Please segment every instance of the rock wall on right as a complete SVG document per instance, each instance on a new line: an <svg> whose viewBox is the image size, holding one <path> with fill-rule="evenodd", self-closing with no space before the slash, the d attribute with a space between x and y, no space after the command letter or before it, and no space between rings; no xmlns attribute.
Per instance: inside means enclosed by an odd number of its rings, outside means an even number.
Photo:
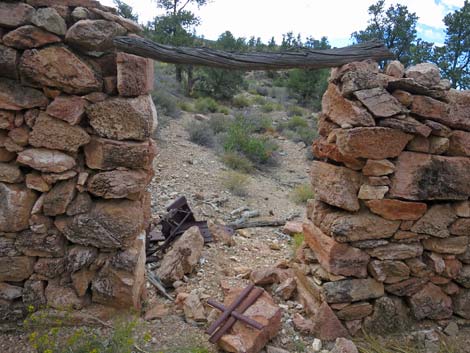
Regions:
<svg viewBox="0 0 470 353"><path fill-rule="evenodd" d="M470 320L470 201L470 92L451 89L450 81L441 79L439 69L432 64L420 64L406 69L397 61L390 63L382 72L376 62L364 61L347 64L332 71L328 88L323 98L318 127L320 136L313 144L315 159L311 167L311 178L315 195L308 208L308 220L304 225L305 241L315 254L317 263L312 265L310 273L321 294L321 300L331 307L337 317L353 334L363 327L367 329L387 326L391 329L409 319L449 320L453 315Z"/></svg>

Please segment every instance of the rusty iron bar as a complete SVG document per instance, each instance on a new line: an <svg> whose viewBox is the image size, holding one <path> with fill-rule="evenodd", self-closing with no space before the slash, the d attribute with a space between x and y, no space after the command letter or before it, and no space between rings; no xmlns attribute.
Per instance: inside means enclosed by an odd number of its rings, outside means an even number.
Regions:
<svg viewBox="0 0 470 353"><path fill-rule="evenodd" d="M206 333L212 335L223 322L229 318L231 314L243 301L249 294L254 287L254 284L251 284L245 288L241 293L239 296L223 313L206 331Z"/></svg>
<svg viewBox="0 0 470 353"><path fill-rule="evenodd" d="M264 329L264 325L263 325L258 322L254 320L235 311L234 310L231 314L234 318L245 323L246 324L258 330ZM221 311L225 311L226 309L224 305L215 301L211 299L207 300L207 304Z"/></svg>
<svg viewBox="0 0 470 353"><path fill-rule="evenodd" d="M254 288L254 289L249 295L237 308L236 310L241 314L245 311L252 305L253 305L262 294L264 290L259 288ZM218 342L227 331L230 330L237 320L231 315L226 321L209 340L210 343L214 343Z"/></svg>

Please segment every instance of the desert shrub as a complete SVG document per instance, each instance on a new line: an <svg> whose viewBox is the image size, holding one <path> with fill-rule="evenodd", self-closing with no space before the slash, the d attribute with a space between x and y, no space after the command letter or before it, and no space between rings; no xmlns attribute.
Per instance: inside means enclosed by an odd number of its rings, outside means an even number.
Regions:
<svg viewBox="0 0 470 353"><path fill-rule="evenodd" d="M291 196L293 201L298 204L305 204L309 199L313 199L314 197L314 192L312 186L309 184L303 184L296 186L292 191Z"/></svg>
<svg viewBox="0 0 470 353"><path fill-rule="evenodd" d="M178 103L179 108L184 111L189 112L194 112L195 109L193 104L190 103L185 101L182 101Z"/></svg>
<svg viewBox="0 0 470 353"><path fill-rule="evenodd" d="M303 142L307 145L310 145L317 136L317 132L316 127L314 123L309 124L309 121L299 116L294 116L288 121L279 125L276 129L280 132L286 137L291 140L295 142Z"/></svg>
<svg viewBox="0 0 470 353"><path fill-rule="evenodd" d="M287 82L287 86L290 91L299 97L299 99L302 103L310 106L315 109L319 109L321 106L321 99L327 87L328 83L329 70L327 69L314 70L310 69L307 70L303 69L294 69L289 72L289 76Z"/></svg>
<svg viewBox="0 0 470 353"><path fill-rule="evenodd" d="M291 242L294 253L301 247L304 242L304 234L302 233L296 233L292 235Z"/></svg>
<svg viewBox="0 0 470 353"><path fill-rule="evenodd" d="M250 173L253 169L253 163L248 159L244 156L238 153L234 152L227 152L222 155L222 162L230 168L238 171L246 173Z"/></svg>
<svg viewBox="0 0 470 353"><path fill-rule="evenodd" d="M214 114L216 115L212 115L208 121L208 125L215 135L216 134L222 133L228 131L229 128L231 123L232 123L233 119L225 115L219 114Z"/></svg>
<svg viewBox="0 0 470 353"><path fill-rule="evenodd" d="M288 106L287 113L289 117L298 116L302 116L306 114L306 113L305 109L297 105L293 104Z"/></svg>
<svg viewBox="0 0 470 353"><path fill-rule="evenodd" d="M199 145L207 147L212 147L214 144L214 134L210 128L208 123L196 121L191 121L186 127L187 133L188 131L190 141Z"/></svg>
<svg viewBox="0 0 470 353"><path fill-rule="evenodd" d="M154 103L157 107L159 113L175 118L179 117L181 113L180 109L178 108L178 104L176 98L170 94L162 90L155 90L152 92L152 96Z"/></svg>
<svg viewBox="0 0 470 353"><path fill-rule="evenodd" d="M212 97L216 99L225 100L231 99L244 85L244 76L243 72L235 70L227 70L207 67L198 69L198 77L200 79L196 82L195 91L203 95Z"/></svg>
<svg viewBox="0 0 470 353"><path fill-rule="evenodd" d="M150 333L144 333L137 319L132 316L115 319L109 330L104 335L102 332L92 328L64 329L65 322L47 314L47 311L30 314L25 321L24 326L29 333L28 342L39 353L130 353L134 351L135 347L151 339ZM70 313L64 311L64 321Z"/></svg>
<svg viewBox="0 0 470 353"><path fill-rule="evenodd" d="M219 106L217 102L212 98L210 97L201 97L196 100L195 105L195 109L197 112L204 113L213 113L218 112Z"/></svg>
<svg viewBox="0 0 470 353"><path fill-rule="evenodd" d="M220 107L219 105L219 108L218 112L225 115L229 115L230 113L230 108L226 107L228 106L221 105Z"/></svg>
<svg viewBox="0 0 470 353"><path fill-rule="evenodd" d="M253 136L252 131L253 127L243 119L236 119L231 125L227 132L223 147L226 152L238 152L242 154L255 164L266 164L273 158L273 154L277 146L271 142L268 138L261 136Z"/></svg>
<svg viewBox="0 0 470 353"><path fill-rule="evenodd" d="M222 177L222 182L224 187L233 194L237 196L246 196L247 192L248 176L238 172L233 171L225 173Z"/></svg>
<svg viewBox="0 0 470 353"><path fill-rule="evenodd" d="M291 130L295 130L299 128L308 128L309 126L308 121L300 116L293 116L287 123L287 128Z"/></svg>
<svg viewBox="0 0 470 353"><path fill-rule="evenodd" d="M282 105L281 105L278 103L270 102L268 102L261 107L261 108L263 112L268 113L270 112L282 110Z"/></svg>
<svg viewBox="0 0 470 353"><path fill-rule="evenodd" d="M259 95L255 94L251 99L252 104L257 105L263 105L267 103L265 98Z"/></svg>
<svg viewBox="0 0 470 353"><path fill-rule="evenodd" d="M232 101L232 105L237 108L242 108L249 107L250 105L250 100L245 96L240 94L233 97Z"/></svg>
<svg viewBox="0 0 470 353"><path fill-rule="evenodd" d="M263 86L259 86L257 87L256 88L256 93L260 95L260 96L264 96L264 97L268 96L269 92L268 88Z"/></svg>

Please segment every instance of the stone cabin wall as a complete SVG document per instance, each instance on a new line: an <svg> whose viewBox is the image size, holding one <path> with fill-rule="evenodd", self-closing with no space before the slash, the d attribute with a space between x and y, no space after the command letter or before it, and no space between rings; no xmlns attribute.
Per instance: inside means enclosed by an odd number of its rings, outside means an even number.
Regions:
<svg viewBox="0 0 470 353"><path fill-rule="evenodd" d="M145 261L145 233L150 217L150 196L145 189L153 175L152 162L156 152L151 136L157 125L157 113L150 94L153 84L153 63L149 60L118 52L113 47L114 36L133 35L141 31L139 25L119 17L110 9L93 0L28 0L24 1L0 1L0 321L21 318L28 309L44 307L81 309L92 305L119 308L139 308L144 283Z"/></svg>
<svg viewBox="0 0 470 353"><path fill-rule="evenodd" d="M313 148L316 159L311 168L311 177L316 197L309 205L304 230L306 242L314 252L319 264L312 267L313 281L321 296L352 334L364 326L370 330L381 328L395 329L404 326L410 317L416 319L447 320L454 314L470 320L470 250L468 246L470 231L470 92L453 90L447 80L441 80L438 68L430 64L420 64L406 69L398 62L392 62L383 73L379 71L377 62L366 61L348 64L332 71L328 88L323 98L323 108L319 123L320 138L314 142Z"/></svg>

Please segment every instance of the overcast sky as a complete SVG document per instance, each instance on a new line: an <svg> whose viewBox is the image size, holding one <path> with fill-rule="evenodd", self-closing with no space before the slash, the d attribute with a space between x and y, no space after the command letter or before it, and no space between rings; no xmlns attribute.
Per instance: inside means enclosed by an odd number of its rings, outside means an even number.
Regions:
<svg viewBox="0 0 470 353"><path fill-rule="evenodd" d="M335 47L350 44L350 34L365 27L368 19L367 8L377 0L217 0L210 0L209 4L193 11L201 18L202 24L197 29L197 33L209 39L215 39L222 33L227 30L231 31L236 37L244 37L248 38L253 35L261 37L266 43L273 35L279 43L283 34L291 31L296 34L301 33L303 37L311 35L315 38L326 36ZM391 4L400 3L407 6L411 12L416 12L419 18L418 35L425 40L439 44L443 42L444 36L444 26L442 19L448 13L463 6L464 0L386 0L387 6ZM145 23L159 13L154 0L124 0L138 13L140 22ZM99 0L104 4L113 6L113 0Z"/></svg>

